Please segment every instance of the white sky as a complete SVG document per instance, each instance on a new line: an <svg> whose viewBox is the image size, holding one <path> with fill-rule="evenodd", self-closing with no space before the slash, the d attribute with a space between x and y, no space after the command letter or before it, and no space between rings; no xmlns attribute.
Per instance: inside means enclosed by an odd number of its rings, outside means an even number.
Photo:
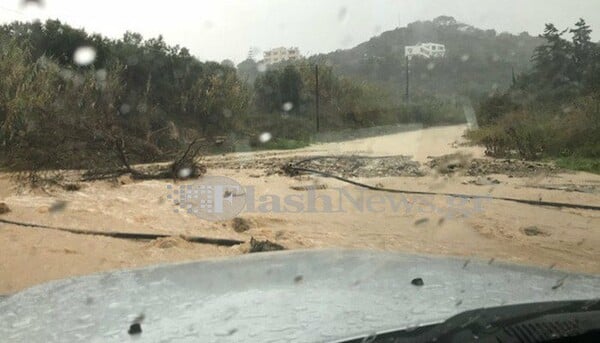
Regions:
<svg viewBox="0 0 600 343"><path fill-rule="evenodd" d="M121 37L126 30L140 32L146 39L162 34L169 45L179 44L188 47L199 59L220 61L226 58L232 59L237 63L245 59L250 47L268 49L279 46L298 46L304 55L329 52L338 49L350 48L381 32L419 20L429 20L441 15L450 15L461 21L479 28L516 33L527 31L532 34L540 34L546 22L551 22L562 28L573 25L581 16L596 30L593 36L594 40L600 39L600 0L348 0L188 0L148 1L136 0L42 0L46 5L39 11L21 7L21 0L0 0L0 23L22 20L56 18L73 26L114 38Z"/></svg>

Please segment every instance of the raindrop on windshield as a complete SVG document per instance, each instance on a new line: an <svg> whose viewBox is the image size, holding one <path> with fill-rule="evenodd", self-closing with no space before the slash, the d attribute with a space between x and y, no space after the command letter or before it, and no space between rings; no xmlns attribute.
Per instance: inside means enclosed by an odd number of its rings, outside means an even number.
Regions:
<svg viewBox="0 0 600 343"><path fill-rule="evenodd" d="M272 138L272 137L271 133L267 132L263 132L259 137L259 141L262 143L265 143L271 140Z"/></svg>
<svg viewBox="0 0 600 343"><path fill-rule="evenodd" d="M232 115L232 111L229 109L225 108L224 110L223 108L223 116L226 118L230 118Z"/></svg>
<svg viewBox="0 0 600 343"><path fill-rule="evenodd" d="M90 46L81 46L83 47L78 47L75 51L73 55L73 59L76 64L80 66L85 66L89 65L94 62L94 61L96 57L96 49Z"/></svg>
<svg viewBox="0 0 600 343"><path fill-rule="evenodd" d="M119 112L122 114L126 114L130 112L131 108L131 106L127 104L122 104L119 108Z"/></svg>
<svg viewBox="0 0 600 343"><path fill-rule="evenodd" d="M267 69L267 68L266 64L262 63L258 63L260 64L257 64L257 71L263 73L261 72L265 72Z"/></svg>
<svg viewBox="0 0 600 343"><path fill-rule="evenodd" d="M435 64L434 62L430 62L429 64L428 62L427 69L429 70L433 70L435 68Z"/></svg>
<svg viewBox="0 0 600 343"><path fill-rule="evenodd" d="M283 111L288 112L292 110L293 108L293 103L288 101L289 102L285 102L282 106Z"/></svg>
<svg viewBox="0 0 600 343"><path fill-rule="evenodd" d="M96 77L98 81L105 81L107 77L107 73L105 69L98 69L100 70L96 71Z"/></svg>
<svg viewBox="0 0 600 343"><path fill-rule="evenodd" d="M22 7L20 8L25 8L29 6L34 6L40 8L44 6L44 1L42 0L22 0L20 6Z"/></svg>
<svg viewBox="0 0 600 343"><path fill-rule="evenodd" d="M184 179L189 177L191 175L192 171L190 168L183 168L178 170L177 174L180 179Z"/></svg>
<svg viewBox="0 0 600 343"><path fill-rule="evenodd" d="M466 62L470 59L470 55L469 54L465 54L463 55L462 55L460 59L461 59L462 62Z"/></svg>
<svg viewBox="0 0 600 343"><path fill-rule="evenodd" d="M341 7L338 12L338 19L340 22L344 22L347 18L347 16L348 12L346 7Z"/></svg>
<svg viewBox="0 0 600 343"><path fill-rule="evenodd" d="M40 19L44 5L44 0L21 0L20 7L28 20L34 21Z"/></svg>

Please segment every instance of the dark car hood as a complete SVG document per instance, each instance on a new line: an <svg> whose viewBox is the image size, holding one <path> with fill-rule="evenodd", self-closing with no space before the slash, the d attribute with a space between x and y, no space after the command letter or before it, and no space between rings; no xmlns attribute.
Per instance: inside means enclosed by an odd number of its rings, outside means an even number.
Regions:
<svg viewBox="0 0 600 343"><path fill-rule="evenodd" d="M33 287L0 300L0 331L3 340L19 342L126 342L131 340L177 342L247 342L293 341L304 342L328 341L377 332L441 322L451 316L470 309L502 305L545 301L599 298L600 294L600 277L565 273L559 271L455 258L344 250L309 250L245 255L233 258L165 265L65 279ZM132 336L128 334L129 327L142 313L144 318L141 324L142 334ZM410 283L415 278L422 278L424 284L420 287Z"/></svg>

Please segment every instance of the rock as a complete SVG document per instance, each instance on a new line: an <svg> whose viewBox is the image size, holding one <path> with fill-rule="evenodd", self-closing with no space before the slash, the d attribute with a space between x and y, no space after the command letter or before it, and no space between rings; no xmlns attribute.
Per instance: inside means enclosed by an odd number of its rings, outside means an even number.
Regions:
<svg viewBox="0 0 600 343"><path fill-rule="evenodd" d="M234 230L235 231L239 233L247 231L251 228L250 223L249 221L245 219L240 217L237 217L232 220L232 226Z"/></svg>
<svg viewBox="0 0 600 343"><path fill-rule="evenodd" d="M9 212L11 211L7 204L3 202L0 202L0 214L10 213Z"/></svg>
<svg viewBox="0 0 600 343"><path fill-rule="evenodd" d="M81 189L81 185L76 183L70 183L63 185L63 189L67 191L78 191Z"/></svg>
<svg viewBox="0 0 600 343"><path fill-rule="evenodd" d="M252 236L250 243L250 248L248 251L248 253L262 252L271 251L286 250L283 246L276 243L271 242L268 240L261 241L255 240Z"/></svg>
<svg viewBox="0 0 600 343"><path fill-rule="evenodd" d="M48 213L50 208L49 206L41 206L43 207L39 207L37 210L38 213Z"/></svg>
<svg viewBox="0 0 600 343"><path fill-rule="evenodd" d="M122 175L118 177L117 178L117 182L121 185L125 185L133 183L133 180L130 175Z"/></svg>
<svg viewBox="0 0 600 343"><path fill-rule="evenodd" d="M536 226L530 226L522 229L523 233L528 236L548 236L550 235L546 232L540 229Z"/></svg>

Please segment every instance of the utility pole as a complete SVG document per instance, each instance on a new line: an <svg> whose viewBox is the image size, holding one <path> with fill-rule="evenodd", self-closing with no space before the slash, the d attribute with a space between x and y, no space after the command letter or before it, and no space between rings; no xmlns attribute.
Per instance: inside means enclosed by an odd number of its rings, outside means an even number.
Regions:
<svg viewBox="0 0 600 343"><path fill-rule="evenodd" d="M516 78L515 73L514 66L512 66L512 86L515 86L516 82Z"/></svg>
<svg viewBox="0 0 600 343"><path fill-rule="evenodd" d="M315 100L316 120L316 132L318 133L320 129L320 124L319 119L320 121L319 114L319 76L318 65L315 65Z"/></svg>
<svg viewBox="0 0 600 343"><path fill-rule="evenodd" d="M408 104L410 100L409 95L409 85L410 81L409 74L409 58L410 57L406 56L406 82L405 99L407 104Z"/></svg>

